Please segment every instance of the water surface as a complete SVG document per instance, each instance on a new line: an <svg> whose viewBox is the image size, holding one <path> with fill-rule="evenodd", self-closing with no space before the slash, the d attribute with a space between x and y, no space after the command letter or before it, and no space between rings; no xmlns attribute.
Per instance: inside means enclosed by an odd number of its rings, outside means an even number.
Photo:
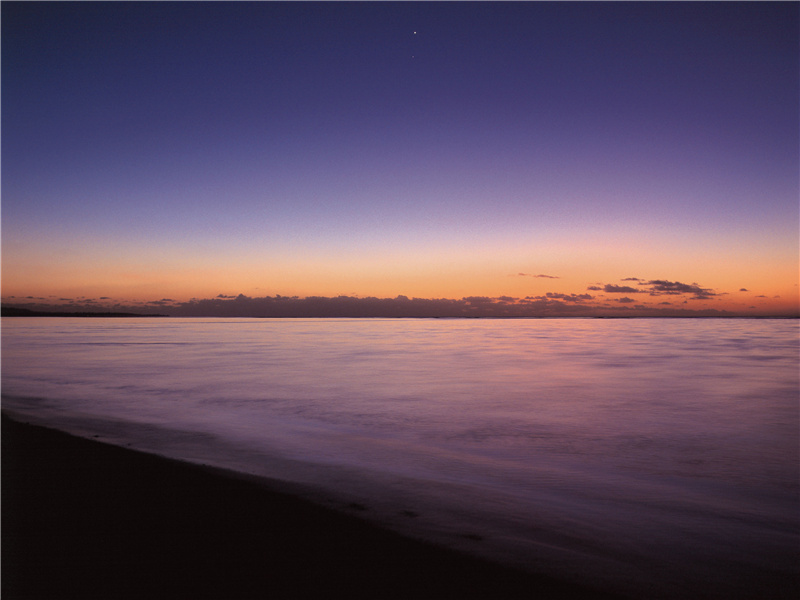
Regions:
<svg viewBox="0 0 800 600"><path fill-rule="evenodd" d="M718 598L795 597L800 553L798 410L800 351L797 321L736 319L357 320L4 318L2 324L3 408L37 422L174 457L221 466L297 484L324 503L365 505L364 515L396 529L520 566L648 598Z"/></svg>

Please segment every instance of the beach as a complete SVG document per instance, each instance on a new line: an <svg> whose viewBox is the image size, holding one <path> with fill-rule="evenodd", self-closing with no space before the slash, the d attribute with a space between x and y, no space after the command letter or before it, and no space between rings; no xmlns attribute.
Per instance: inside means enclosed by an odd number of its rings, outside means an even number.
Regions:
<svg viewBox="0 0 800 600"><path fill-rule="evenodd" d="M369 506L344 506L338 512L271 489L268 482L249 481L230 473L131 450L12 420L4 413L2 423L2 591L4 599L56 598L324 598L334 595L351 598L591 598L609 597L574 584L515 570L383 530L358 518Z"/></svg>

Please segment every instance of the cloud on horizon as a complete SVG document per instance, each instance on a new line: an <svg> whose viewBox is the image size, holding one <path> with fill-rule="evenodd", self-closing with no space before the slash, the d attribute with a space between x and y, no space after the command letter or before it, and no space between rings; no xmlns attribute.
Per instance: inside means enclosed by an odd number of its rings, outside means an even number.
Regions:
<svg viewBox="0 0 800 600"><path fill-rule="evenodd" d="M602 288L604 292L611 293L645 293L645 290L636 289L629 286L620 286L608 284Z"/></svg>
<svg viewBox="0 0 800 600"><path fill-rule="evenodd" d="M591 317L638 316L733 316L725 310L678 308L691 300L713 300L725 295L703 287L696 283L689 284L661 279L626 278L620 281L638 281L638 286L607 284L592 285L586 289L600 294L551 292L523 298L508 296L469 296L458 299L438 298L410 298L401 294L393 298L359 297L355 295L342 295L334 297L313 296L305 297L276 295L260 297L220 294L212 298L178 301L171 298L137 302L113 300L107 296L100 297L101 302L83 297L76 299L52 299L7 296L4 306L56 312L109 311L151 314L155 311L171 316L226 317L382 317L386 318L463 317L563 317L578 316ZM674 302L664 300L654 304L632 298L634 294L646 297L676 297ZM559 277L547 275L524 275L554 279ZM605 294L622 296L609 299Z"/></svg>
<svg viewBox="0 0 800 600"><path fill-rule="evenodd" d="M639 288L610 284L605 284L602 288L598 286L590 286L586 290L595 291L603 291L607 293L618 294L637 294L646 293L651 296L672 295L688 295L695 300L707 300L715 297L721 295L711 289L703 288L696 283L686 284L680 282L656 279L647 281L636 278L626 278L621 281L638 281Z"/></svg>
<svg viewBox="0 0 800 600"><path fill-rule="evenodd" d="M668 295L677 295L692 294L694 299L709 299L717 295L713 290L702 288L697 283L689 284L684 284L680 282L672 282L664 280L652 280L646 283L651 286L649 292L653 295L667 294Z"/></svg>

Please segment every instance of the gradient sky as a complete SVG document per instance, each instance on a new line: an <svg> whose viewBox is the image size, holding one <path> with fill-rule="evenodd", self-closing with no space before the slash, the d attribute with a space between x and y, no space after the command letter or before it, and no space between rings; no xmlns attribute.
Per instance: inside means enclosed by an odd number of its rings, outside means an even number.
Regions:
<svg viewBox="0 0 800 600"><path fill-rule="evenodd" d="M723 310L744 314L796 314L798 310L800 77L798 3L194 3L37 3L2 2L2 292L4 303L49 306L167 306L223 296L358 296L427 298L504 297L608 308L641 306Z"/></svg>

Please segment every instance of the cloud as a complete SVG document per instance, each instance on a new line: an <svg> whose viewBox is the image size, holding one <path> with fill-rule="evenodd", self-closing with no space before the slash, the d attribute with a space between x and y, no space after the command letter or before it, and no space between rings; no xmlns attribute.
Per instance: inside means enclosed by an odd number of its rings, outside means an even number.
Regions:
<svg viewBox="0 0 800 600"><path fill-rule="evenodd" d="M740 288L739 291L742 292L749 292L749 290L745 288Z"/></svg>
<svg viewBox="0 0 800 600"><path fill-rule="evenodd" d="M686 284L679 282L673 282L665 280L651 280L646 283L650 286L650 291L652 295L658 295L662 294L671 295L677 295L690 294L694 295L695 299L708 299L717 295L713 290L702 288L696 283L690 284Z"/></svg>
<svg viewBox="0 0 800 600"><path fill-rule="evenodd" d="M392 318L437 317L526 317L549 316L591 316L596 307L585 302L593 298L588 294L551 294L550 297L543 296L520 299L508 296L491 297L483 296L472 296L459 299L430 299L401 297L385 298L345 296L329 297L273 297L253 298L242 295L231 297L203 299L174 304L168 309L171 316L297 317L377 317Z"/></svg>
<svg viewBox="0 0 800 600"><path fill-rule="evenodd" d="M470 305L483 305L492 303L492 298L483 296L472 296L470 297L464 297L462 300Z"/></svg>
<svg viewBox="0 0 800 600"><path fill-rule="evenodd" d="M193 298L187 302L173 299L122 301L102 297L99 301L85 297L55 299L42 303L35 297L6 297L7 306L57 312L85 311L152 312L156 309L171 316L246 317L383 317L387 318L486 317L502 318L513 317L626 316L734 316L722 310L690 307L692 301L717 299L725 295L694 283L689 284L663 279L643 280L629 276L619 281L638 282L636 286L595 283L586 288L587 293L550 292L521 299L510 296L469 296L458 299L436 298L412 298L402 295L391 298L359 297L355 294L332 297L312 296L302 298L297 296L250 297L243 294L233 295L222 294L209 298ZM519 273L519 276L559 279L555 276ZM648 296L661 298L648 300ZM752 315L749 311L741 316Z"/></svg>
<svg viewBox="0 0 800 600"><path fill-rule="evenodd" d="M171 305L176 302L175 301L175 300L167 298L163 298L165 299L150 301L146 303L147 305L162 306L167 306Z"/></svg>
<svg viewBox="0 0 800 600"><path fill-rule="evenodd" d="M435 298L410 298L406 296L387 298L343 296L331 297L312 297L282 296L250 297L243 294L177 302L168 298L146 302L93 303L77 300L66 303L45 305L34 302L20 302L19 297L6 306L61 312L83 311L90 312L113 311L148 314L156 310L174 317L262 317L279 318L296 317L313 318L370 317L393 318L447 318L470 317L500 318L523 317L600 317L668 316L672 317L733 316L729 313L714 309L695 309L641 304L628 296L601 303L591 294L572 294L549 292L544 295L518 299L508 296L493 297L481 296L466 297L459 299Z"/></svg>
<svg viewBox="0 0 800 600"><path fill-rule="evenodd" d="M595 298L589 294L572 294L554 293L548 292L545 297L549 299L558 299L570 302L579 302L585 300L591 300Z"/></svg>
<svg viewBox="0 0 800 600"><path fill-rule="evenodd" d="M636 289L629 286L620 286L608 284L603 287L603 291L610 293L643 293L643 290Z"/></svg>
<svg viewBox="0 0 800 600"><path fill-rule="evenodd" d="M636 288L629 286L607 284L602 287L602 290L607 293L622 294L633 294L648 293L652 296L671 295L691 295L693 300L706 300L721 295L710 289L703 288L696 283L688 284L675 281L661 280L658 279L646 281L636 278L626 278L621 281L638 281L640 286ZM599 291L601 288L594 286L589 286L588 290L595 291Z"/></svg>
<svg viewBox="0 0 800 600"><path fill-rule="evenodd" d="M517 273L517 276L524 277L542 278L555 279L560 279L560 277L556 276L549 275L543 274L539 274L535 275L526 273L519 272L521 273Z"/></svg>

